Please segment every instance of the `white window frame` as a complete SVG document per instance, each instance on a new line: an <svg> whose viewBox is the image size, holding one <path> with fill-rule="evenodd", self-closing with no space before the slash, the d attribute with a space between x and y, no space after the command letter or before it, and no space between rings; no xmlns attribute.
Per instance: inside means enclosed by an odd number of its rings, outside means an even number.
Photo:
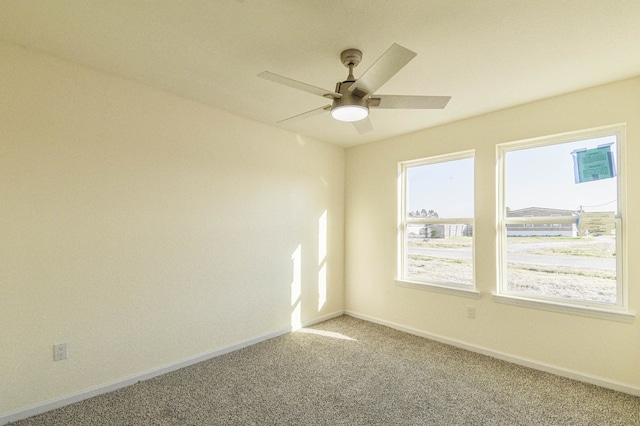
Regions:
<svg viewBox="0 0 640 426"><path fill-rule="evenodd" d="M469 150L460 152L413 160L398 163L398 214L397 273L396 284L403 287L438 292L479 299L480 295L476 288L475 265L475 218L409 218L407 210L407 170L414 167L472 158L474 162L474 175L475 173L475 150ZM472 228L472 284L466 284L432 279L416 280L408 276L406 261L408 255L407 250L407 226L416 224L471 224ZM474 195L475 193L475 175L474 177Z"/></svg>
<svg viewBox="0 0 640 426"><path fill-rule="evenodd" d="M524 222L524 227L527 228L533 227L533 223L530 222L532 221L526 220L526 222ZM524 215L523 218L531 218L534 216L532 215Z"/></svg>
<svg viewBox="0 0 640 426"><path fill-rule="evenodd" d="M625 190L626 183L625 124L607 126L496 145L497 167L497 222L498 244L497 262L498 282L494 300L498 302L541 309L626 322L633 322L636 314L629 312L628 303L626 232L624 221L627 216ZM608 304L589 301L578 301L512 292L507 289L507 224L513 224L566 224L575 223L576 218L571 216L555 216L530 218L520 217L507 217L506 202L506 186L505 179L506 165L505 154L509 152L596 138L605 136L616 136L617 178L617 214L615 218L616 236L616 277L617 281L616 292L616 304Z"/></svg>

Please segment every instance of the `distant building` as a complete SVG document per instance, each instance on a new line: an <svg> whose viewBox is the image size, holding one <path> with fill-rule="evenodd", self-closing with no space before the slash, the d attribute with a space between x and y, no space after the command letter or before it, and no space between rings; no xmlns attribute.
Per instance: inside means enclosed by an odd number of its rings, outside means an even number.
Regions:
<svg viewBox="0 0 640 426"><path fill-rule="evenodd" d="M574 222L569 224L565 223L525 224L507 224L507 236L562 236L575 237L578 235L577 230L577 224ZM578 212L571 210L557 209L537 207L529 207L521 209L507 211L507 217L559 217L574 216L577 220Z"/></svg>
<svg viewBox="0 0 640 426"><path fill-rule="evenodd" d="M419 225L410 225L408 234L410 238L446 238L462 236L472 236L473 230L473 226L469 224L437 224Z"/></svg>

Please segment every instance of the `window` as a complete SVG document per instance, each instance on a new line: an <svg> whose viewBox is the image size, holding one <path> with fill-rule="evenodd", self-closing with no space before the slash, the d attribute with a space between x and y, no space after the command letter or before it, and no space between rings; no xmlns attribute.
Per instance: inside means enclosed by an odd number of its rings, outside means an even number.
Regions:
<svg viewBox="0 0 640 426"><path fill-rule="evenodd" d="M474 165L473 150L461 153L400 163L399 168L400 185L399 192L399 264L398 271L399 283L423 284L454 289L474 290L473 251L474 199Z"/></svg>
<svg viewBox="0 0 640 426"><path fill-rule="evenodd" d="M626 288L623 271L623 233L624 205L622 197L623 172L620 160L624 144L624 126L614 126L605 128L499 145L498 152L499 250L498 295L542 303L612 311L626 311Z"/></svg>

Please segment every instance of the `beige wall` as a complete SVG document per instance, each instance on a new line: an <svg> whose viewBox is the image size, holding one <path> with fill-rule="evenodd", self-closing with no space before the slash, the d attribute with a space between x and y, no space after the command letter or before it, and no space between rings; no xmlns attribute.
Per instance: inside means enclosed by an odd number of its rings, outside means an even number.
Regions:
<svg viewBox="0 0 640 426"><path fill-rule="evenodd" d="M296 322L308 322L343 311L344 150L216 110L209 107L2 42L0 51L0 416L172 364L254 338L285 330ZM69 360L52 362L52 344L68 342ZM327 232L321 232L326 211ZM320 259L325 243L327 254Z"/></svg>
<svg viewBox="0 0 640 426"><path fill-rule="evenodd" d="M629 304L632 311L639 311L640 302L640 222L636 220L640 207L640 110L640 79L636 78L557 97L449 124L389 140L347 149L345 266L345 300L347 312L484 351L589 378L640 394L640 320L628 323L551 312L496 303L492 296L496 286L496 197L495 192L496 144L506 142L626 122L627 141L628 213L627 221ZM477 287L481 294L480 300L398 286L393 282L396 275L397 208L397 162L460 151L476 149L476 205L475 242ZM476 306L476 319L466 319L466 306ZM451 106L465 100L453 98Z"/></svg>

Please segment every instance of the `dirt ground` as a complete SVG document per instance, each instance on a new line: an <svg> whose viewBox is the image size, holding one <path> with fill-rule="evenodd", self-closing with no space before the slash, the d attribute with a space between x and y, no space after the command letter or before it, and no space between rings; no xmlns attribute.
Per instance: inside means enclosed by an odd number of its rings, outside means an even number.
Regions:
<svg viewBox="0 0 640 426"><path fill-rule="evenodd" d="M508 262L507 283L507 290L535 295L608 304L616 303L616 277L615 272L589 267L574 268L541 263L528 263ZM562 256L586 258L615 258L616 250L615 237L610 236L576 238L558 237L508 237L508 254L525 254L543 256ZM470 259L455 259L419 254L409 254L409 274L419 279L450 281L471 284L473 279L473 266ZM419 239L410 242L410 247L450 249L462 249L471 247L471 237L458 237L449 239Z"/></svg>

